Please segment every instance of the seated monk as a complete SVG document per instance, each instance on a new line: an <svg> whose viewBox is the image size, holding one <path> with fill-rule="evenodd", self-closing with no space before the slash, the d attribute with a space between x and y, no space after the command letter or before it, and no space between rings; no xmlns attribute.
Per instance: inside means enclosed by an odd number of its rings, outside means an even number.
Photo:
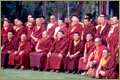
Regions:
<svg viewBox="0 0 120 80"><path fill-rule="evenodd" d="M87 70L90 69L94 69L92 68L97 69L98 66L101 58L102 57L102 53L103 49L106 49L106 46L103 45L102 42L101 38L96 38L95 41L95 47L94 45L90 51L90 55L88 59L87 65L86 66ZM95 76L94 74L93 76Z"/></svg>
<svg viewBox="0 0 120 80"><path fill-rule="evenodd" d="M75 72L76 69L77 71L78 63L79 58L83 56L82 52L83 53L84 46L83 41L80 40L80 34L77 32L75 32L74 35L74 40L70 41L68 52L66 58L65 56L64 65L64 69L67 70L66 73L70 73L68 72L73 71L72 73L74 74Z"/></svg>
<svg viewBox="0 0 120 80"><path fill-rule="evenodd" d="M96 71L96 78L102 79L100 78L107 79L118 79L119 78L117 73L116 70L116 62L115 58L111 56L109 50L105 49L104 49L102 54L102 58L101 59L98 67Z"/></svg>
<svg viewBox="0 0 120 80"><path fill-rule="evenodd" d="M63 31L59 31L57 37L53 43L52 47L50 49L49 53L47 55L47 64L46 65L47 69L53 69L49 72L53 72L55 69L57 73L58 72L59 72L63 65L63 60L66 54L66 53L68 46L68 39L66 38L64 38L64 32Z"/></svg>
<svg viewBox="0 0 120 80"><path fill-rule="evenodd" d="M93 37L92 34L87 34L86 39L87 42L85 43L84 50L84 56L79 59L78 69L79 71L84 70L86 71L87 69L86 70L86 66L88 59L88 58L90 54L90 52L89 52L94 45Z"/></svg>
<svg viewBox="0 0 120 80"><path fill-rule="evenodd" d="M13 31L9 31L7 37L7 39L3 45L2 44L1 51L1 65L3 70L5 66L6 68L8 66L8 62L9 54L10 54L16 50L18 46L17 47L17 42L14 38L14 32Z"/></svg>
<svg viewBox="0 0 120 80"><path fill-rule="evenodd" d="M46 31L45 30L42 34L42 38L39 39L37 43L35 48L35 52L31 52L30 55L30 65L32 68L33 71L35 69L33 68L38 68L38 71L40 71L45 68L46 58L47 58L47 54L51 46L52 42L48 35Z"/></svg>
<svg viewBox="0 0 120 80"><path fill-rule="evenodd" d="M29 54L31 51L31 45L29 41L27 41L27 36L24 34L22 34L21 37L21 41L19 42L19 46L17 51L15 51L9 55L9 60L8 64L10 65L14 65L16 67L13 69L18 69L16 68L21 67L20 70L27 69L28 69L29 65Z"/></svg>

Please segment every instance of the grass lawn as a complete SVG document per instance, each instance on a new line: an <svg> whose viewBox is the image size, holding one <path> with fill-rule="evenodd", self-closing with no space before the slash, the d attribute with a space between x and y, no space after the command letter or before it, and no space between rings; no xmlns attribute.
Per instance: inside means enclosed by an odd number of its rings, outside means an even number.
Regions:
<svg viewBox="0 0 120 80"><path fill-rule="evenodd" d="M67 74L62 72L58 73L54 72L42 72L27 70L22 71L11 69L1 69L1 78L4 79L91 79L87 76L82 76L79 74Z"/></svg>

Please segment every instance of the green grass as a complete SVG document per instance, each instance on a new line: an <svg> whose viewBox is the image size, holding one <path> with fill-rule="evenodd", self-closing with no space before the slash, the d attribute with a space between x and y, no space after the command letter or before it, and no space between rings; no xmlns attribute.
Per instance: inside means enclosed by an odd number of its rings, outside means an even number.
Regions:
<svg viewBox="0 0 120 80"><path fill-rule="evenodd" d="M91 79L87 76L82 76L79 74L67 74L63 72L55 73L57 72L42 72L27 70L22 71L11 69L1 69L1 78L4 79Z"/></svg>

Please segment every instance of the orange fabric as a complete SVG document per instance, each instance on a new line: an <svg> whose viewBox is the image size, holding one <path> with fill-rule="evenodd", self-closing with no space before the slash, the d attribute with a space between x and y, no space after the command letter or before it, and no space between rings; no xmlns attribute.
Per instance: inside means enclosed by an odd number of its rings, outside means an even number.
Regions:
<svg viewBox="0 0 120 80"><path fill-rule="evenodd" d="M99 54L99 50L97 46L95 55L94 59L97 59Z"/></svg>

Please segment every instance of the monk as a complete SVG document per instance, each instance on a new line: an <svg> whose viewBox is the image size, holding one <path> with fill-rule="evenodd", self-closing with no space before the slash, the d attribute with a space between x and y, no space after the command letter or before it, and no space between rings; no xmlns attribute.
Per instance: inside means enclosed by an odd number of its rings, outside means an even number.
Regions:
<svg viewBox="0 0 120 80"><path fill-rule="evenodd" d="M113 16L111 19L111 27L108 35L106 40L107 42L107 46L110 51L111 51L111 55L114 57L118 56L117 55L117 47L119 44L119 21L117 17L118 16Z"/></svg>
<svg viewBox="0 0 120 80"><path fill-rule="evenodd" d="M17 42L14 38L14 32L13 31L9 31L7 35L7 39L3 45L1 47L1 61L2 69L3 69L8 66L8 62L9 54L10 54L16 50L18 46L17 47Z"/></svg>
<svg viewBox="0 0 120 80"><path fill-rule="evenodd" d="M13 30L13 27L10 27L10 25L8 21L4 21L3 24L3 26L1 30L1 42L2 40L1 44L3 45L3 42L4 44L7 39L7 37L8 31Z"/></svg>
<svg viewBox="0 0 120 80"><path fill-rule="evenodd" d="M97 31L100 26L101 25L100 21L101 23L100 19L101 21L100 16L98 16L97 19L97 25L95 27Z"/></svg>
<svg viewBox="0 0 120 80"><path fill-rule="evenodd" d="M56 22L56 17L53 15L51 15L50 18L50 22L47 26L47 31L50 37L53 37L55 30L55 29L58 25L57 20Z"/></svg>
<svg viewBox="0 0 120 80"><path fill-rule="evenodd" d="M110 25L106 22L105 15L106 14L101 13L103 14L100 14L100 21L101 25L98 29L96 33L95 37L98 37L102 39L103 44L107 46L106 38L107 38L109 30L110 30Z"/></svg>
<svg viewBox="0 0 120 80"><path fill-rule="evenodd" d="M34 70L36 66L38 69L38 71L40 71L44 69L45 67L46 60L47 56L47 54L52 44L51 37L50 39L47 33L47 31L44 31L42 34L42 38L38 40L38 41L35 48L35 52L31 52L30 55L30 65L32 68L32 70Z"/></svg>
<svg viewBox="0 0 120 80"><path fill-rule="evenodd" d="M42 26L41 22L41 18L37 18L36 21L36 25L33 29L32 33L31 34L31 43L33 46L34 48L36 44L38 40L38 39L42 37L42 32L45 31L45 27Z"/></svg>
<svg viewBox="0 0 120 80"><path fill-rule="evenodd" d="M77 32L75 32L74 35L74 40L69 43L69 47L68 52L65 58L64 63L64 69L67 70L66 73L70 73L68 72L73 71L72 73L75 73L75 70L77 70L78 64L78 59L84 55L82 53L84 48L83 45L84 47L83 43L84 42L80 40L80 34Z"/></svg>
<svg viewBox="0 0 120 80"><path fill-rule="evenodd" d="M64 58L66 55L67 50L68 46L68 39L66 38L64 38L64 32L63 31L59 31L57 37L53 43L52 47L50 49L49 53L47 55L47 65L46 63L47 69L51 69L50 73L51 72L54 72L56 69L56 72L59 72L61 68L62 68L64 64L63 63Z"/></svg>
<svg viewBox="0 0 120 80"><path fill-rule="evenodd" d="M20 40L18 50L15 51L9 55L9 60L8 64L10 65L14 65L16 67L13 69L16 69L20 67L20 70L28 69L29 65L29 54L31 51L31 45L29 41L27 41L27 37L26 34L22 34L21 37L21 42Z"/></svg>
<svg viewBox="0 0 120 80"><path fill-rule="evenodd" d="M81 39L85 42L86 42L86 38L87 34L92 34L94 36L96 32L95 25L94 27L89 18L84 18L84 24L83 35L82 33L83 39Z"/></svg>
<svg viewBox="0 0 120 80"><path fill-rule="evenodd" d="M89 55L91 54L89 53L91 49L94 45L93 37L92 34L87 34L86 39L87 43L86 41L84 48L84 53L83 58L82 56L79 60L78 67L79 72L82 70L86 71L87 70L86 67ZM85 72L81 74L82 75L86 74L85 73Z"/></svg>
<svg viewBox="0 0 120 80"><path fill-rule="evenodd" d="M47 27L47 23L45 17L44 16L40 16L41 20L41 22L42 26L46 28Z"/></svg>
<svg viewBox="0 0 120 80"><path fill-rule="evenodd" d="M58 21L58 25L55 29L54 35L53 35L56 40L57 35L59 31L63 31L64 32L64 36L67 36L67 28L68 27L64 26L64 23L62 19L59 19Z"/></svg>
<svg viewBox="0 0 120 80"><path fill-rule="evenodd" d="M25 26L29 25L28 24L29 21L30 23L30 18L32 18L32 15L28 15L27 19L27 23L26 21Z"/></svg>
<svg viewBox="0 0 120 80"><path fill-rule="evenodd" d="M119 77L117 73L116 72L116 62L115 58L111 56L109 50L105 49L104 48L102 55L102 57L99 64L98 68L97 68L95 77L101 79L101 78L106 79L118 79Z"/></svg>
<svg viewBox="0 0 120 80"><path fill-rule="evenodd" d="M26 34L26 30L24 26L21 24L23 24L21 20L17 20L17 25L14 29L15 31L15 37L18 42L20 42L20 37L22 34Z"/></svg>
<svg viewBox="0 0 120 80"><path fill-rule="evenodd" d="M74 40L73 39L74 32L78 32L80 35L81 37L83 28L82 24L79 23L79 20L77 16L73 16L72 18L72 22L70 28L68 30L68 37L70 40Z"/></svg>
<svg viewBox="0 0 120 80"><path fill-rule="evenodd" d="M90 56L88 57L88 61L86 67L87 70L91 68L93 68L97 69L98 66L101 58L102 56L102 52L105 48L106 50L106 46L103 45L102 42L101 38L96 38L95 41L95 46L93 46L90 52ZM95 76L95 75L94 74L94 76Z"/></svg>

